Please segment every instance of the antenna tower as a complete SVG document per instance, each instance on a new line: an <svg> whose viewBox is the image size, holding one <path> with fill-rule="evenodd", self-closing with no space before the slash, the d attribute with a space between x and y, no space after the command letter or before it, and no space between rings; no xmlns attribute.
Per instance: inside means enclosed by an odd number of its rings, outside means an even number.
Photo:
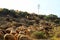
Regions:
<svg viewBox="0 0 60 40"><path fill-rule="evenodd" d="M39 15L40 4L38 4L38 13Z"/></svg>

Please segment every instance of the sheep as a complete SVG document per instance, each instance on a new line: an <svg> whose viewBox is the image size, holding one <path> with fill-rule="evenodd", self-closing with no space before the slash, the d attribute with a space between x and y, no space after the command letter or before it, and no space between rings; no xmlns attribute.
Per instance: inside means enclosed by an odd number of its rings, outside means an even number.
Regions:
<svg viewBox="0 0 60 40"><path fill-rule="evenodd" d="M20 40L20 36L23 34L18 34L17 39L18 40Z"/></svg>
<svg viewBox="0 0 60 40"><path fill-rule="evenodd" d="M10 34L5 34L4 36L4 40L16 40L14 36Z"/></svg>
<svg viewBox="0 0 60 40"><path fill-rule="evenodd" d="M10 33L12 31L9 30L5 30L6 33Z"/></svg>
<svg viewBox="0 0 60 40"><path fill-rule="evenodd" d="M23 35L19 35L18 38L18 40L31 40L27 37L29 36Z"/></svg>
<svg viewBox="0 0 60 40"><path fill-rule="evenodd" d="M10 35L11 33L15 38L17 40L18 32L17 34L16 30L11 30L11 31Z"/></svg>
<svg viewBox="0 0 60 40"><path fill-rule="evenodd" d="M0 40L3 40L4 38L4 34L2 30L0 30Z"/></svg>

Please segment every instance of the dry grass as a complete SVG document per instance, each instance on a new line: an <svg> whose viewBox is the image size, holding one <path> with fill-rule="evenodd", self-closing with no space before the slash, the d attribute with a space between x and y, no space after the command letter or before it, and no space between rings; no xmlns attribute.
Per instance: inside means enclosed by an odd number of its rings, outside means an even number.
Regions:
<svg viewBox="0 0 60 40"><path fill-rule="evenodd" d="M55 40L60 40L60 26L56 27L54 29L54 36L50 39Z"/></svg>

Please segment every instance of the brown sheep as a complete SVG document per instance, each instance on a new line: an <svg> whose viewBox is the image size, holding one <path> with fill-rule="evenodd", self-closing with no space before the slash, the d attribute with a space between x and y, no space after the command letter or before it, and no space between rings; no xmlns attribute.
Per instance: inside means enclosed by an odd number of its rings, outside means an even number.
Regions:
<svg viewBox="0 0 60 40"><path fill-rule="evenodd" d="M18 34L17 39L18 40L21 38L19 37L23 34Z"/></svg>
<svg viewBox="0 0 60 40"><path fill-rule="evenodd" d="M2 30L0 30L0 40L3 40L4 38L4 34Z"/></svg>
<svg viewBox="0 0 60 40"><path fill-rule="evenodd" d="M30 30L26 29L23 31L25 31L25 35L26 35L30 36L31 32L30 34Z"/></svg>
<svg viewBox="0 0 60 40"><path fill-rule="evenodd" d="M18 33L14 30L13 31L12 29L10 34L12 34L15 38L17 40Z"/></svg>
<svg viewBox="0 0 60 40"><path fill-rule="evenodd" d="M19 35L18 38L18 40L31 40L27 37L29 36L23 35Z"/></svg>
<svg viewBox="0 0 60 40"><path fill-rule="evenodd" d="M4 40L16 40L14 36L10 34L5 34L4 36Z"/></svg>
<svg viewBox="0 0 60 40"><path fill-rule="evenodd" d="M10 33L12 31L8 30L4 30L7 32L5 33Z"/></svg>

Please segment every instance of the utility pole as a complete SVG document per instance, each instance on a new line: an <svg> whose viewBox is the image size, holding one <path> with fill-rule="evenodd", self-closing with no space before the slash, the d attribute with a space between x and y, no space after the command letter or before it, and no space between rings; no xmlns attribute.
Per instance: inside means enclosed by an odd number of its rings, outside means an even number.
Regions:
<svg viewBox="0 0 60 40"><path fill-rule="evenodd" d="M38 4L38 13L39 15L40 4Z"/></svg>

